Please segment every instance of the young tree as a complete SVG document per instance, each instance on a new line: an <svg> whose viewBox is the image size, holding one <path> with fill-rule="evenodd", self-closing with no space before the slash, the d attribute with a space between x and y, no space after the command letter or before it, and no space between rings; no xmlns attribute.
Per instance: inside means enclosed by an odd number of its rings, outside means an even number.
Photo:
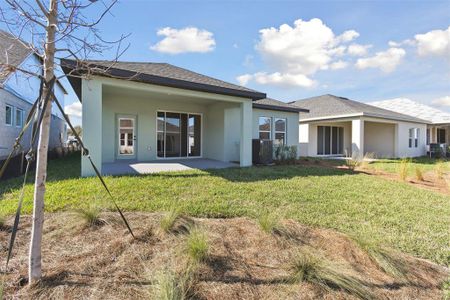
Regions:
<svg viewBox="0 0 450 300"><path fill-rule="evenodd" d="M0 6L0 20L11 34L18 40L22 41L26 39L30 41L22 44L40 58L39 73L21 69L17 66L4 63L0 67L39 77L43 83L37 112L40 116L40 121L36 159L36 172L34 190L33 217L29 258L29 282L34 283L42 277L41 260L41 250L44 216L44 201L47 172L47 157L52 106L54 100L53 83L64 76L56 71L59 65L59 59L65 58L76 60L83 72L75 72L89 77L89 66L83 62L92 55L117 46L115 61L126 49L122 50L120 45L127 36L121 36L117 41L108 41L101 37L99 31L96 26L106 14L110 13L112 7L116 4L117 0L86 0L48 0L47 4L39 0L3 0L6 2ZM87 15L97 13L97 18L93 19L88 18Z"/></svg>

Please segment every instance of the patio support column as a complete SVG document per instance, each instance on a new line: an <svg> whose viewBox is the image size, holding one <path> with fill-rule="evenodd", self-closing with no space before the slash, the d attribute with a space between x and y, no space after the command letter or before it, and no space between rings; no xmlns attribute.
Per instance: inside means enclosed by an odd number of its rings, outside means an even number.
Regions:
<svg viewBox="0 0 450 300"><path fill-rule="evenodd" d="M243 167L252 165L252 101L245 101L240 104L241 112L241 127L240 148L240 166Z"/></svg>
<svg viewBox="0 0 450 300"><path fill-rule="evenodd" d="M102 84L96 80L88 80L82 79L82 116L83 138L83 142L89 151L89 153L94 163L101 173L102 163ZM81 174L83 177L90 176L94 176L95 172L90 163L86 157L82 157Z"/></svg>
<svg viewBox="0 0 450 300"><path fill-rule="evenodd" d="M364 154L364 120L362 119L354 119L356 120L352 120L352 156L363 156Z"/></svg>

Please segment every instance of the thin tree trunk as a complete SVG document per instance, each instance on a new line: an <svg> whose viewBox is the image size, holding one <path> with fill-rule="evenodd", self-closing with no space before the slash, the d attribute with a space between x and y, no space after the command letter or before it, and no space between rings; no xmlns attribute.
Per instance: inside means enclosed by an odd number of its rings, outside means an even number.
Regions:
<svg viewBox="0 0 450 300"><path fill-rule="evenodd" d="M45 187L47 172L47 158L51 117L51 97L44 112L43 120L40 127L37 158L34 197L33 216L29 260L29 283L31 284L41 279L42 274L41 265L41 246L43 229L44 215L44 203ZM48 21L46 31L46 39L43 68L45 81L49 82L54 76L55 34L56 30L57 0L50 0ZM47 94L52 92L44 85L41 97L45 99Z"/></svg>

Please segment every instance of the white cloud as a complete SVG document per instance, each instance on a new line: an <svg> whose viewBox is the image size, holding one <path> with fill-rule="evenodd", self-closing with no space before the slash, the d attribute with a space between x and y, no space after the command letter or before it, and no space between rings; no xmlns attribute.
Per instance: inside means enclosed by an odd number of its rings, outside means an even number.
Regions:
<svg viewBox="0 0 450 300"><path fill-rule="evenodd" d="M354 30L350 30L346 31L342 34L337 37L337 41L342 42L349 42L353 40L358 37L359 37L360 34Z"/></svg>
<svg viewBox="0 0 450 300"><path fill-rule="evenodd" d="M330 69L335 70L343 69L347 67L348 65L348 63L344 61L340 60L330 64Z"/></svg>
<svg viewBox="0 0 450 300"><path fill-rule="evenodd" d="M216 43L212 33L208 31L199 29L195 27L188 27L180 29L175 29L168 27L166 27L157 31L157 36L163 36L164 38L156 44L150 47L151 49L162 53L177 54L189 52L205 53L214 50Z"/></svg>
<svg viewBox="0 0 450 300"><path fill-rule="evenodd" d="M246 85L250 80L254 80L257 83L263 85L272 85L284 87L312 87L316 85L315 81L302 74L294 74L275 72L273 73L260 72L253 74L248 74L242 75L237 77L238 82L242 85Z"/></svg>
<svg viewBox="0 0 450 300"><path fill-rule="evenodd" d="M417 51L420 56L445 56L450 58L450 26L445 30L433 30L428 32L424 34L419 34L415 35L415 39L417 46Z"/></svg>
<svg viewBox="0 0 450 300"><path fill-rule="evenodd" d="M330 28L323 23L320 19L315 18L308 21L304 21L299 19L294 22L294 26L283 24L277 28L273 27L260 30L260 39L256 46L256 48L267 63L272 72L261 72L251 75L251 78L246 77L246 84L251 80L261 84L269 84L307 87L315 85L315 81L308 77L319 71L334 68L342 68L344 64L335 60L344 55L347 47L345 43L352 41L360 35L354 30L350 30L346 31L340 35L336 36Z"/></svg>
<svg viewBox="0 0 450 300"><path fill-rule="evenodd" d="M70 116L80 118L82 115L82 104L78 101L71 104L65 106L64 109L65 113Z"/></svg>
<svg viewBox="0 0 450 300"><path fill-rule="evenodd" d="M433 105L444 107L450 107L450 96L446 96L436 99L435 98L432 102Z"/></svg>
<svg viewBox="0 0 450 300"><path fill-rule="evenodd" d="M404 49L400 48L390 48L385 51L377 52L374 56L366 58L362 58L358 59L356 63L356 67L360 69L373 68L377 68L381 69L384 73L389 73L395 70L402 60L406 53Z"/></svg>
<svg viewBox="0 0 450 300"><path fill-rule="evenodd" d="M244 86L248 84L248 82L254 77L250 74L243 74L245 75L241 75L236 78L236 79L239 83L239 84Z"/></svg>
<svg viewBox="0 0 450 300"><path fill-rule="evenodd" d="M349 55L356 56L363 56L367 55L368 49L372 47L372 45L363 45L354 43L354 44L349 45L347 51Z"/></svg>

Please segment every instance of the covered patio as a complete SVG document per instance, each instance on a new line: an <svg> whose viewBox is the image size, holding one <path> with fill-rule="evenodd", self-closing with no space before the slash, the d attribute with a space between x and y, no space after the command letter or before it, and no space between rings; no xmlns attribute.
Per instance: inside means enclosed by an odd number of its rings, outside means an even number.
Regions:
<svg viewBox="0 0 450 300"><path fill-rule="evenodd" d="M199 158L194 159L182 159L160 160L156 160L147 162L131 161L119 161L112 163L104 163L102 166L102 175L142 174L150 174L164 172L183 171L197 169L201 170L210 169L220 169L234 167L239 167L239 163L227 162L209 159Z"/></svg>

